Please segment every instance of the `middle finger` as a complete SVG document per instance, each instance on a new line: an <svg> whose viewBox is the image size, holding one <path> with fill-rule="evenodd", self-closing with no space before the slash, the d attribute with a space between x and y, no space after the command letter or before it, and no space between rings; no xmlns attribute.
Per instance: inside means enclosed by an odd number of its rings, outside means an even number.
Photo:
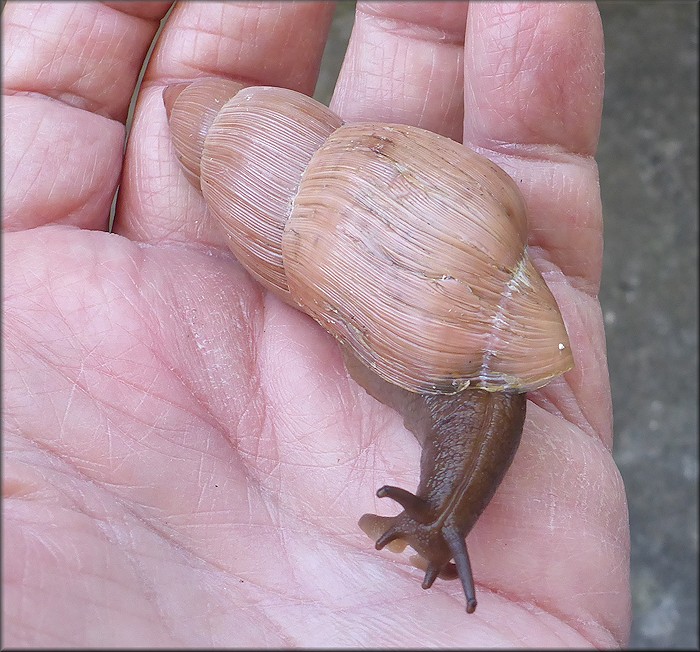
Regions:
<svg viewBox="0 0 700 652"><path fill-rule="evenodd" d="M356 19L348 49L335 91L331 107L346 121L378 121L418 126L461 142L463 121L463 57L467 2L360 2L357 6Z"/></svg>

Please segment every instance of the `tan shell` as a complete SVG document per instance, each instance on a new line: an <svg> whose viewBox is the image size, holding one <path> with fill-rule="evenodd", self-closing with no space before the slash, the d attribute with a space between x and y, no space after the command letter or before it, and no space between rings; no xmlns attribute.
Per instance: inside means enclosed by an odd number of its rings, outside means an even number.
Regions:
<svg viewBox="0 0 700 652"><path fill-rule="evenodd" d="M527 256L525 204L513 180L495 164L453 140L410 126L361 123L347 126L327 108L302 94L279 88L251 87L238 92L215 117L204 142L201 165L201 187L208 204L229 234L232 251L254 276L279 296L308 313L384 379L414 392L453 393L472 385L491 390L537 388L574 366L568 338L556 301ZM185 88L175 102L188 95Z"/></svg>
<svg viewBox="0 0 700 652"><path fill-rule="evenodd" d="M200 164L204 141L214 119L225 102L243 88L242 84L229 80L218 78L203 78L189 83L175 84L167 87L164 92L164 100L169 109L169 120L173 144L186 177L195 188L200 189ZM179 97L184 88L188 90L183 96Z"/></svg>

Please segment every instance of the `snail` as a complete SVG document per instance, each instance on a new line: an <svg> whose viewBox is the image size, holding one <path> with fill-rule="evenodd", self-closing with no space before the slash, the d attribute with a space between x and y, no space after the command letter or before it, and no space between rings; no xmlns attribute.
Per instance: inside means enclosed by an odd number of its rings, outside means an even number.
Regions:
<svg viewBox="0 0 700 652"><path fill-rule="evenodd" d="M375 540L375 547L399 550L411 545L425 573L422 588L429 588L437 578L460 578L469 614L476 608L474 583L465 539L494 494L518 449L526 411L526 393L542 386L574 366L568 336L557 303L527 254L525 203L514 181L493 162L455 141L415 127L393 124L346 124L327 107L302 94L282 88L247 87L228 80L207 78L167 87L163 94L174 148L189 181L202 192L210 210L226 232L232 252L253 277L282 300L308 314L339 341L349 374L371 395L398 411L422 445L419 485L415 494L395 486L382 486L375 495L395 500L403 510L394 518L363 514L358 525Z"/></svg>

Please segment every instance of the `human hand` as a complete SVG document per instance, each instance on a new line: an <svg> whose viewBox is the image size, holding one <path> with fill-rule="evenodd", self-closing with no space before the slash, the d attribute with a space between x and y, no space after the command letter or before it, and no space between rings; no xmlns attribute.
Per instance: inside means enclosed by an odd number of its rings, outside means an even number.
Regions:
<svg viewBox="0 0 700 652"><path fill-rule="evenodd" d="M335 342L310 319L262 292L235 261L197 193L186 183L172 153L161 94L165 84L211 74L312 93L332 9L325 4L177 5L164 29L143 83L125 156L122 149L126 109L144 55L168 3L40 4L10 3L3 10L4 50L4 474L3 600L5 645L357 646L624 645L629 627L628 528L623 486L611 457L611 414L603 328L597 295L602 255L601 209L595 160L602 96L602 32L595 4L470 5L456 3L359 5L355 31L331 107L344 118L415 124L463 141L498 163L515 178L528 202L531 252L563 309L577 368L531 396L521 448L500 489L468 539L479 599L478 612L467 617L459 583L438 581L429 592L419 589L421 574L402 557L377 552L355 524L362 513L377 511L373 491L382 484L416 485L420 450L397 417L347 378ZM114 234L105 233L111 199L121 182Z"/></svg>

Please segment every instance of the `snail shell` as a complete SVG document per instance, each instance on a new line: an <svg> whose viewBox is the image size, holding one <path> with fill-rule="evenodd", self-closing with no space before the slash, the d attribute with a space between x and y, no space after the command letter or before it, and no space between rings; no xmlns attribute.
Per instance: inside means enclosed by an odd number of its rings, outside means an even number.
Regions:
<svg viewBox="0 0 700 652"><path fill-rule="evenodd" d="M574 366L567 333L555 300L527 254L525 205L517 186L503 170L483 156L449 139L415 127L371 123L345 124L328 108L301 94L282 88L250 87L238 91L214 116L207 115L208 133L187 150L177 149L190 178L199 176L202 193L229 236L232 251L253 276L279 297L310 315L387 382L420 393L456 393L469 386L492 390L530 391ZM204 80L170 92L171 126L176 139L178 115L194 113L179 106L186 99L192 104L216 82ZM227 87L218 96L231 92L233 82L219 82Z"/></svg>

